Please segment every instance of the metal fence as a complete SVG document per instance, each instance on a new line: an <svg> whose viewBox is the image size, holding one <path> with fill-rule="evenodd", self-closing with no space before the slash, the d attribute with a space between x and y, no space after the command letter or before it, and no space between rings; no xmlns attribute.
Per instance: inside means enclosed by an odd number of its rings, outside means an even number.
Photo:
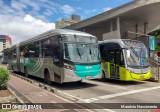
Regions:
<svg viewBox="0 0 160 112"><path fill-rule="evenodd" d="M155 61L156 60L152 60L151 58L150 62L151 70L151 80L155 81L159 83L160 83L160 63Z"/></svg>

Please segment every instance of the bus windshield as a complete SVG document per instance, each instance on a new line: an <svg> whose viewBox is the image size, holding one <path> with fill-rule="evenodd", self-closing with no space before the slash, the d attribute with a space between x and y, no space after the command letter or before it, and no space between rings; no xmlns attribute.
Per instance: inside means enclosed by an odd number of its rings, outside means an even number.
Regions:
<svg viewBox="0 0 160 112"><path fill-rule="evenodd" d="M84 63L89 63L100 62L100 56L98 44L84 44L80 43L82 44L78 43L80 44L76 43L67 43L63 44L65 45L65 54L64 58L73 62Z"/></svg>
<svg viewBox="0 0 160 112"><path fill-rule="evenodd" d="M135 40L122 40L124 44L128 49L130 51L130 55L131 56L127 57L126 61L128 66L131 67L135 68L148 67L149 65L149 61L147 49L143 43L144 42L142 42ZM125 50L125 54L127 55L127 50Z"/></svg>
<svg viewBox="0 0 160 112"><path fill-rule="evenodd" d="M133 68L140 67L145 66L143 67L147 66L148 68L149 64L149 59L148 58L147 49L144 47L141 48L137 47L131 47L128 49L130 52L130 57L128 57L126 61L127 61L127 65L130 67L135 67ZM127 55L127 52L126 53Z"/></svg>

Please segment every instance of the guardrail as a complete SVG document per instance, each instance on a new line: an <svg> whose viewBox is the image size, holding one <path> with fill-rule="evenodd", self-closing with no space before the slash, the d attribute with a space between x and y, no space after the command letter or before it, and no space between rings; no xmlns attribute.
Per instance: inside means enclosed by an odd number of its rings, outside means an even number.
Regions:
<svg viewBox="0 0 160 112"><path fill-rule="evenodd" d="M159 61L157 62L154 60L152 60L150 59L151 73L151 79L158 82L159 84L160 82L160 65Z"/></svg>

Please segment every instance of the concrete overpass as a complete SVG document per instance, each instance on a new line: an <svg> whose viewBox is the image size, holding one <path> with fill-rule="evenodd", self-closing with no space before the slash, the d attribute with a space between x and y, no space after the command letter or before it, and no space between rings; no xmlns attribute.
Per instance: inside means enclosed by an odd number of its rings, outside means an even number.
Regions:
<svg viewBox="0 0 160 112"><path fill-rule="evenodd" d="M102 13L87 19L79 22L75 24L65 27L65 29L73 29L82 31L87 32L94 35L98 37L99 40L111 39L118 38L128 38L141 40L147 45L148 42L146 37L145 39L143 34L146 34L155 28L160 24L160 0L134 0L134 1L108 11ZM136 33L131 33L131 32L135 32Z"/></svg>

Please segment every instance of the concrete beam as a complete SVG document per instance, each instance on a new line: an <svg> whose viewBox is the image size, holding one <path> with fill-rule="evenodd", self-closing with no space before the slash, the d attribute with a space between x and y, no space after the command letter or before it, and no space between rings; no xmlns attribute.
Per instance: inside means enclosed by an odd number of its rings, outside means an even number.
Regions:
<svg viewBox="0 0 160 112"><path fill-rule="evenodd" d="M120 15L125 13L126 12L131 11L129 10L135 9L142 6L148 5L153 3L157 3L160 2L160 0L136 0L134 1L129 3L116 8L105 12L95 16L87 19L83 21L81 21L75 24L73 24L69 26L65 27L65 29L78 29L84 27L100 22L104 21L108 19L110 19L114 17L116 17Z"/></svg>

